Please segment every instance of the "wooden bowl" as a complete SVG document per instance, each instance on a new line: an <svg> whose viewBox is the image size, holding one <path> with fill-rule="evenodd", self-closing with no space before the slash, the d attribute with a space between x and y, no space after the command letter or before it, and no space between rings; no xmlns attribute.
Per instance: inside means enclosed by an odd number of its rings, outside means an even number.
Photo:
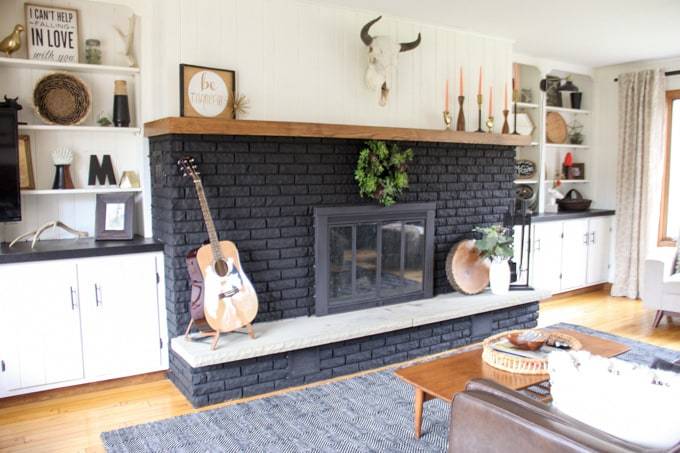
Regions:
<svg viewBox="0 0 680 453"><path fill-rule="evenodd" d="M535 351L541 348L549 338L542 332L538 331L534 331L512 332L507 335L508 340L516 347L520 349Z"/></svg>
<svg viewBox="0 0 680 453"><path fill-rule="evenodd" d="M38 81L34 89L33 100L37 115L47 124L70 125L78 125L84 122L90 113L92 106L92 95L87 85L79 78L71 74L58 72L47 75Z"/></svg>

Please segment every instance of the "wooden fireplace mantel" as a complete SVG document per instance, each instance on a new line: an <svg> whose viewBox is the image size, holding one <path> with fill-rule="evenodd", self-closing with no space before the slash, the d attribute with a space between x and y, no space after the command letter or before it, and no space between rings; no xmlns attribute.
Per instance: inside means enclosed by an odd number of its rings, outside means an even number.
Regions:
<svg viewBox="0 0 680 453"><path fill-rule="evenodd" d="M233 135L287 137L302 137L352 139L369 140L367 139L425 142L500 145L505 146L525 146L531 143L531 136L504 134L450 131L442 130L389 127L333 124L250 120L229 120L205 118L168 117L145 123L145 136L150 137L173 134L188 135Z"/></svg>

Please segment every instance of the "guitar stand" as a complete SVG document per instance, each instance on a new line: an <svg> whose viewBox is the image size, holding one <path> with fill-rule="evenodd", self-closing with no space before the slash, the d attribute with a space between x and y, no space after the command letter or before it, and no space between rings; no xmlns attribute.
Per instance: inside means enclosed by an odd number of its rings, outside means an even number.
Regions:
<svg viewBox="0 0 680 453"><path fill-rule="evenodd" d="M211 346L211 350L215 350L217 346L221 333L230 333L228 332L221 332L212 330L208 331L204 331L200 330L194 336L190 336L190 330L194 323L194 319L191 320L185 332L185 339L192 341L196 339L208 337L212 336L213 340ZM252 339L256 339L255 334L251 323L245 324L246 332L236 330L231 332L234 333L242 334L246 334ZM197 324L207 324L207 322L203 321L198 321Z"/></svg>

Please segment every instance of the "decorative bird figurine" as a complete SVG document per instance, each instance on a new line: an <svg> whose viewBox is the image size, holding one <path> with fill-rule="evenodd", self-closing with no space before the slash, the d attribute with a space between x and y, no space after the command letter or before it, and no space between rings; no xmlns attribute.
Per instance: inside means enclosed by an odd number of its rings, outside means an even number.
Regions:
<svg viewBox="0 0 680 453"><path fill-rule="evenodd" d="M24 31L24 27L20 24L17 24L14 28L13 32L6 37L0 41L0 52L3 52L6 56L10 57L12 53L13 53L19 50L21 46L20 33Z"/></svg>

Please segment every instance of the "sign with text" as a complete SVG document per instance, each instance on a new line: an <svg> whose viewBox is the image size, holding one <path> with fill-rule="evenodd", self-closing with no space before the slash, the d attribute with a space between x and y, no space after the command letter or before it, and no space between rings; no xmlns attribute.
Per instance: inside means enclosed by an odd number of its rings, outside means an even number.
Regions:
<svg viewBox="0 0 680 453"><path fill-rule="evenodd" d="M180 116L193 117L207 117L229 119L234 119L235 71L182 64L180 64Z"/></svg>
<svg viewBox="0 0 680 453"><path fill-rule="evenodd" d="M25 19L27 27L28 53L29 59L66 63L78 63L78 10L58 7L25 4Z"/></svg>

